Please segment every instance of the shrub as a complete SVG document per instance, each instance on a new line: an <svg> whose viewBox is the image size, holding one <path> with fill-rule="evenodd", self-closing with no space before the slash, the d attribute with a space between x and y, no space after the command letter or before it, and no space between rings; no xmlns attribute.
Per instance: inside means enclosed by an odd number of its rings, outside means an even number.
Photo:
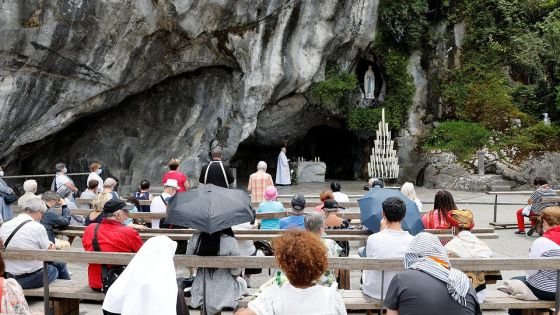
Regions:
<svg viewBox="0 0 560 315"><path fill-rule="evenodd" d="M342 71L338 66L328 65L326 66L325 80L317 83L312 86L311 90L314 96L320 101L319 106L331 113L340 113L345 114L348 112L350 105L350 98L353 93L356 92L358 85L358 81L355 75Z"/></svg>
<svg viewBox="0 0 560 315"><path fill-rule="evenodd" d="M499 148L510 148L514 147L523 153L550 151L556 151L560 150L560 126L555 124L547 125L542 122L529 127L517 129L510 135L503 136L502 140L498 142Z"/></svg>
<svg viewBox="0 0 560 315"><path fill-rule="evenodd" d="M401 45L410 50L419 49L422 45L422 39L427 29L428 24L427 20L428 4L427 0L382 0L379 5L379 16L381 33L385 41L393 41L399 45Z"/></svg>
<svg viewBox="0 0 560 315"><path fill-rule="evenodd" d="M468 158L468 156L476 152L476 150L481 148L488 144L491 132L478 123L462 121L447 121L441 123L428 134L423 141L423 149L436 149L453 152L460 161Z"/></svg>

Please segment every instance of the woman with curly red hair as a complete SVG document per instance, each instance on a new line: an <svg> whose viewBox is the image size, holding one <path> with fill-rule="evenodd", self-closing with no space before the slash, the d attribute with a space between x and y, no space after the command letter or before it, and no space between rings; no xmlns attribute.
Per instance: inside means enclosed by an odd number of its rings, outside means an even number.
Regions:
<svg viewBox="0 0 560 315"><path fill-rule="evenodd" d="M342 298L335 287L328 287L317 284L318 280L328 268L327 250L321 240L309 232L298 230L289 230L274 240L274 250L278 264L290 282L281 287L277 285L268 289L260 294L257 298L249 303L247 308L239 310L235 315L258 315L271 314L278 315L301 314L330 314L334 315L347 314Z"/></svg>

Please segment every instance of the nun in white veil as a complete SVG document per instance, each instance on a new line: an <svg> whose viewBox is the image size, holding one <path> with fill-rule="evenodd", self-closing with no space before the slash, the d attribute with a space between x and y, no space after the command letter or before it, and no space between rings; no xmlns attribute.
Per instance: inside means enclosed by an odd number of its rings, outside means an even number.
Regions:
<svg viewBox="0 0 560 315"><path fill-rule="evenodd" d="M177 243L166 236L161 235L147 240L120 276L111 286L107 292L102 307L104 311L125 315L139 314L148 315L158 315L177 314L176 307L178 290L174 263L173 259L177 245Z"/></svg>

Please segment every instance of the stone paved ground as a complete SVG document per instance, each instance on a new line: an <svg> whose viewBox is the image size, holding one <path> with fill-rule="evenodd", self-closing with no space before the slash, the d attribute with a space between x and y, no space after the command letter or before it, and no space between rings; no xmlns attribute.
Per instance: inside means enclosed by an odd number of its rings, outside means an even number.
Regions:
<svg viewBox="0 0 560 315"><path fill-rule="evenodd" d="M495 232L499 234L499 239L485 241L493 249L495 257L526 257L534 237L521 237L513 234L513 229L506 230L499 229ZM474 213L477 227L491 227L487 224L493 220L493 205L468 205L468 201L482 201L492 203L494 197L483 193L461 192L454 191L452 192L459 207L471 209ZM280 194L303 193L307 195L318 195L321 190L328 189L328 183L321 184L301 184L296 186L279 188ZM499 206L498 221L515 221L515 210L521 206ZM350 194L362 194L363 182L341 182L344 192ZM89 303L83 302L80 314L94 315L101 314L100 303ZM87 278L87 266L83 264L70 264L69 268L73 273L73 278L82 279ZM432 201L437 190L418 188L417 193L422 201ZM524 203L528 199L528 195L514 195L510 196L501 196L498 201ZM360 274L357 270L351 273L352 289L359 289L359 280ZM263 272L263 274L256 276L252 280L252 285L257 286L267 280L268 274ZM40 312L43 308L42 300L29 301L33 311ZM507 271L502 273L505 280L506 279L519 274L523 271ZM357 256L357 242L352 247L351 256ZM504 311L484 312L494 315L507 313ZM179 268L178 273L184 275L188 274L184 268ZM80 239L75 240L74 247L81 247ZM424 204L424 211L430 210L431 205ZM190 314L199 314L196 310ZM232 314L227 312L223 314Z"/></svg>

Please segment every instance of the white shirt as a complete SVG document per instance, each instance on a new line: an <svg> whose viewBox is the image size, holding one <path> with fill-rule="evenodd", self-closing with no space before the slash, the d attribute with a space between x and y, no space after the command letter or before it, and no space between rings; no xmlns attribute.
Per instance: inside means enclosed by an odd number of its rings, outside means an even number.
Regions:
<svg viewBox="0 0 560 315"><path fill-rule="evenodd" d="M104 192L103 191L103 180L96 172L92 172L88 175L87 182L88 187L89 185L90 180L97 180L99 184L97 188L98 193Z"/></svg>
<svg viewBox="0 0 560 315"><path fill-rule="evenodd" d="M412 201L414 201L418 208L418 212L419 210L421 213L422 209L422 201L421 203L420 199L416 198Z"/></svg>
<svg viewBox="0 0 560 315"><path fill-rule="evenodd" d="M366 249L366 253L368 258L404 259L406 250L413 237L406 231L398 231L385 229L377 233L370 235L367 240ZM382 271L364 270L363 275L363 293L374 298L381 299L381 285ZM386 295L389 285L392 279L397 272L395 271L385 271L383 278L383 295Z"/></svg>
<svg viewBox="0 0 560 315"><path fill-rule="evenodd" d="M26 220L32 220L21 227L12 238L7 248L10 249L48 249L50 242L48 238L46 230L43 225L35 221L26 213L22 213L13 219L2 224L0 228L0 236L4 242L5 242L14 229ZM43 268L43 262L34 260L13 260L5 259L5 270L14 275L19 275L27 273L31 273Z"/></svg>
<svg viewBox="0 0 560 315"><path fill-rule="evenodd" d="M541 258L542 254L550 250L556 250L560 249L560 245L557 244L553 241L545 237L538 237L533 243L530 249L529 258ZM528 276L536 275L540 270L526 270Z"/></svg>
<svg viewBox="0 0 560 315"><path fill-rule="evenodd" d="M56 184L55 190L57 190L64 185L72 181L70 179L67 175L63 174L64 175L57 174L56 177L55 182L55 186Z"/></svg>
<svg viewBox="0 0 560 315"><path fill-rule="evenodd" d="M333 192L333 194L335 201L340 202L349 202L349 198L348 198L347 194L345 194L341 192Z"/></svg>
<svg viewBox="0 0 560 315"><path fill-rule="evenodd" d="M259 315L290 315L295 314L318 315L347 315L346 309L342 298L335 287L326 287L321 285L317 285L304 289L295 288L289 282L280 288L276 285L264 291L254 300L249 302L248 307Z"/></svg>
<svg viewBox="0 0 560 315"><path fill-rule="evenodd" d="M250 256L254 254L256 250L256 249L252 240L240 240L238 241L240 256ZM235 230L252 230L254 226L249 223L251 222L247 222L245 223L236 225L232 227Z"/></svg>
<svg viewBox="0 0 560 315"><path fill-rule="evenodd" d="M167 206L161 198L166 199L171 197L171 195L165 192L161 194L161 197L154 197L151 203L150 208L150 212L153 213L165 213L167 209ZM160 219L152 219L152 228L159 228Z"/></svg>

